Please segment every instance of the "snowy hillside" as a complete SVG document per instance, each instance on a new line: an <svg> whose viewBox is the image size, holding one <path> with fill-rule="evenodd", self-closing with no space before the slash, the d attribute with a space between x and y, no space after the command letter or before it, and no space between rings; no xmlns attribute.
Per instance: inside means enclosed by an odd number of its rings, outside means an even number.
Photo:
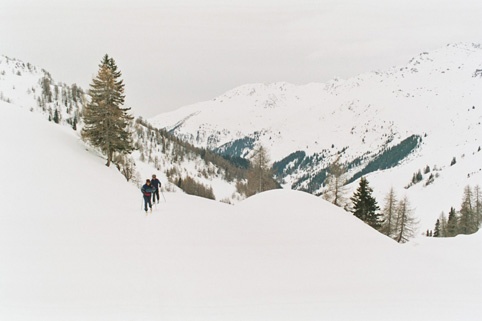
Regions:
<svg viewBox="0 0 482 321"><path fill-rule="evenodd" d="M45 119L74 129L79 138L82 125L81 110L89 97L84 93L83 89L74 84L69 86L61 82L55 81L48 71L24 61L0 55L0 101L4 102L39 115ZM170 181L176 181L180 178L189 177L208 189L212 189L214 196L217 200L234 201L243 197L236 192L236 180L226 181L224 169L204 159L194 151L188 151L170 138L162 135L154 129L144 125L145 121L137 121L132 123L132 134L137 150L126 161L128 165L134 167L134 173L130 179L136 184L140 184L153 173L157 173L167 183L166 172L175 173L170 176Z"/></svg>
<svg viewBox="0 0 482 321"><path fill-rule="evenodd" d="M45 118L58 123L66 124L75 128L80 119L79 113L85 100L85 96L83 90L75 84L70 86L59 82L55 82L47 71L25 62L4 56L0 56L0 101L4 101L25 109L35 112L41 113Z"/></svg>
<svg viewBox="0 0 482 321"><path fill-rule="evenodd" d="M278 174L288 188L303 190L316 194L323 192L323 181L327 166L339 156L349 170L347 177L351 182L366 174L373 187L380 202L392 185L399 195L408 195L422 220L422 228L430 228L442 211L447 212L451 206L459 206L463 186L482 183L482 124L482 46L474 44L454 44L430 53L423 53L413 58L407 65L380 72L371 72L346 80L336 79L326 84L316 83L299 86L283 83L245 85L234 89L210 101L199 103L150 119L154 125L171 131L177 136L191 143L235 156L246 157L257 143L263 144L270 152L272 161L277 162ZM430 172L424 173L423 182L409 188L413 174L428 167ZM435 179L427 185L431 175ZM457 164L449 166L454 158Z"/></svg>
<svg viewBox="0 0 482 321"><path fill-rule="evenodd" d="M41 116L0 101L0 145L5 153L0 163L0 319L12 321L35 320L39 321L200 320L398 320L476 320L480 318L480 303L482 299L482 234L445 239L427 238L402 246L383 236L346 212L310 194L285 190L263 193L234 206L177 193L165 193L167 203L160 203L148 217L141 210L141 193L114 169L105 167L103 159L87 149L72 129L47 122Z"/></svg>

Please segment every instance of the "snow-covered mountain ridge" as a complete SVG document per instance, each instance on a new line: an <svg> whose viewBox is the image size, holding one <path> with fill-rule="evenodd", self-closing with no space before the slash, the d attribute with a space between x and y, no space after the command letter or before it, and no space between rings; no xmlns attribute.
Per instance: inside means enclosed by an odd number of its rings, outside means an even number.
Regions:
<svg viewBox="0 0 482 321"><path fill-rule="evenodd" d="M448 46L432 53L423 53L413 59L404 67L393 68L385 72L371 72L346 80L336 79L327 83L314 83L298 86L286 83L250 84L235 88L212 100L184 107L172 112L159 115L150 120L154 125L171 130L178 136L196 145L213 149L235 140L253 136L256 132L261 134L259 140L269 148L274 160L279 160L297 149L312 153L330 148L334 143L336 151L348 146L355 155L383 145L386 137L395 136L401 140L411 134L430 134L449 124L462 122L473 127L480 121L480 108L475 108L479 101L482 64L482 50L480 45L457 44ZM438 121L429 121L436 117Z"/></svg>
<svg viewBox="0 0 482 321"><path fill-rule="evenodd" d="M70 85L60 82L55 82L49 72L31 64L15 59L4 56L0 56L0 100L34 112L40 113L46 118L53 121L71 126L75 128L80 119L80 113L82 106L85 101L85 95L82 89L75 84Z"/></svg>
<svg viewBox="0 0 482 321"><path fill-rule="evenodd" d="M237 156L246 157L257 143L263 144L270 152L272 160L283 164L278 173L288 187L318 193L323 191L323 172L338 156L349 168L347 179L370 173L381 198L391 185L402 193L416 194L417 186L404 191L409 184L413 173L428 166L434 170L435 185L440 184L443 176L451 177L444 188L459 188L458 195L449 201L453 204L459 204L462 186L481 182L482 108L482 47L478 44L452 44L438 50L418 54L404 66L394 67L386 71L369 72L346 80L335 79L327 83L315 83L299 86L286 83L250 84L237 87L212 100L191 105L172 112L159 115L150 120L155 126L169 130L179 137L193 144ZM448 202L426 209L440 214L441 210L448 211ZM394 164L387 166L368 166L384 157ZM458 168L449 165L455 157ZM391 149L394 155L385 155ZM376 172L383 169L383 175Z"/></svg>

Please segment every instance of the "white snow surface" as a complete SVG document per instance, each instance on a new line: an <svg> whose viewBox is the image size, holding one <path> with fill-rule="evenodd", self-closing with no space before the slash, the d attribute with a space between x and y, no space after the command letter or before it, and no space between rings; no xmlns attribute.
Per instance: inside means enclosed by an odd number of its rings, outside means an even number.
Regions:
<svg viewBox="0 0 482 321"><path fill-rule="evenodd" d="M266 192L232 206L179 193L165 193L166 202L161 202L148 217L141 210L141 193L136 187L126 182L116 169L104 167L104 159L87 149L73 130L44 120L39 116L0 100L0 139L3 152L0 162L0 320L17 321L31 320L46 321L223 320L480 320L480 303L482 299L482 234L443 239L423 238L402 246L373 230L350 214L312 195L288 190Z"/></svg>

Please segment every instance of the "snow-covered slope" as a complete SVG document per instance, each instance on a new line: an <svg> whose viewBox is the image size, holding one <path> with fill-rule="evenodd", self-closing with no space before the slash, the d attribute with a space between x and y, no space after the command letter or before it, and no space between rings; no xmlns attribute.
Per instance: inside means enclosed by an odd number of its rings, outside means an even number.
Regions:
<svg viewBox="0 0 482 321"><path fill-rule="evenodd" d="M450 206L459 207L463 186L482 183L482 123L482 47L477 44L454 44L429 53L423 53L413 58L407 65L380 72L371 72L346 80L336 79L328 83L315 83L299 86L283 83L245 85L234 89L210 101L194 104L169 113L159 115L151 120L154 125L171 130L177 136L194 144L244 157L248 155L254 145L261 142L270 152L271 159L281 165L278 174L289 188L304 190L315 194L323 192L323 178L326 167L338 157L349 167L348 179L368 175L380 203L392 185L399 196L408 195L422 220L422 229L430 228L442 211L448 212ZM410 187L412 176L420 170L423 174L423 182ZM435 179L432 184L427 184L431 174ZM379 165L384 156L387 164ZM455 157L456 166L449 166ZM428 166L431 172L423 173ZM395 152L387 156L389 149ZM349 189L355 189L356 182Z"/></svg>
<svg viewBox="0 0 482 321"><path fill-rule="evenodd" d="M0 56L0 101L4 101L25 109L42 114L47 119L75 127L80 120L80 110L85 99L83 90L75 84L69 86L64 83L55 82L49 73L45 70L31 64L15 59L4 56Z"/></svg>
<svg viewBox="0 0 482 321"><path fill-rule="evenodd" d="M305 193L283 190L263 193L234 206L177 193L165 193L167 202L159 204L147 218L141 210L141 193L114 169L105 167L104 160L88 150L71 129L47 122L38 115L0 101L0 145L4 153L0 161L0 319L13 321L116 320L371 320L477 320L480 316L480 303L482 299L482 234L446 239L424 238L411 245L401 246L373 230L351 215L314 196Z"/></svg>
<svg viewBox="0 0 482 321"><path fill-rule="evenodd" d="M116 161L117 165L125 163L119 167L134 166L131 181L137 184L143 183L145 179L155 173L167 182L167 173L171 173L170 180L177 182L179 178L190 177L198 183L212 190L216 199L231 202L243 197L236 192L236 181L224 179L226 169L204 160L196 151L188 151L169 137L165 137L149 126L143 121L133 121L131 128L133 139L137 150L133 153L132 157L128 157L122 162ZM48 71L18 59L0 56L0 101L11 104L16 107L38 114L43 118L74 129L79 137L82 125L81 111L88 98L84 93L83 89L74 84L69 86L64 83L55 81ZM170 185L171 190L176 188Z"/></svg>

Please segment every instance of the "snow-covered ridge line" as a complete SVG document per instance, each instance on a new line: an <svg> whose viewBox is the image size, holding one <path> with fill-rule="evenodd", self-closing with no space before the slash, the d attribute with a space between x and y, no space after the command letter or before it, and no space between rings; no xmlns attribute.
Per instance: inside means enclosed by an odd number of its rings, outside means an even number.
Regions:
<svg viewBox="0 0 482 321"><path fill-rule="evenodd" d="M249 84L235 88L212 100L184 107L174 112L159 115L150 120L155 126L172 128L176 123L197 111L196 117L192 117L176 129L175 133L186 136L190 133L192 143L198 146L213 148L218 147L230 141L251 135L255 131L268 130L273 134L280 133L283 143L271 148L274 159L278 160L297 149L305 150L307 143L314 151L323 149L316 146L315 142L319 143L327 136L325 131L315 129L328 126L329 132L333 133L333 124L341 128L348 126L340 122L338 115L358 118L364 114L389 114L398 109L404 108L407 114L419 109L420 102L406 101L411 98L420 99L429 96L437 96L442 89L436 78L451 70L449 65L454 67L453 75L458 77L467 70L471 76L482 66L477 57L482 52L479 45L465 45L459 44L448 46L432 53L424 53L414 58L407 66L394 68L385 72L371 72L346 80L334 80L326 84L311 84L300 86L283 83L261 84ZM391 119L382 119L383 122L402 124L406 133L414 134L413 129L418 127L410 121L393 113ZM303 132L310 132L310 138L305 135L291 135L288 140L286 136L292 133L285 130L296 126L302 123ZM216 135L217 146L208 146L207 140ZM294 143L283 148L289 140ZM443 85L450 85L452 78ZM436 76L431 85L429 79ZM299 134L299 130L292 130L294 134ZM423 69L414 71L413 66ZM427 107L433 109L438 108L432 105ZM363 129L370 125L367 121ZM438 62L433 65L434 58Z"/></svg>
<svg viewBox="0 0 482 321"><path fill-rule="evenodd" d="M454 186L459 186L456 194L438 202L434 200L430 205L420 205L420 211L427 212L432 224L441 211L447 212L451 205L457 206L463 186L468 184L475 185L481 182L480 155L479 148L482 144L482 90L482 72L482 48L481 44L459 43L414 56L406 65L393 67L385 71L372 71L345 80L335 79L326 83L312 83L304 85L295 85L282 82L267 84L248 84L237 87L211 100L183 107L176 111L159 115L149 121L158 128L170 128L188 115L196 115L184 121L171 131L178 137L200 147L221 151L228 150L234 152L233 156L249 156L254 145L263 144L270 153L272 162L285 162L290 170L281 174L286 187L307 190L317 194L323 192L323 181L318 179L329 164L339 157L343 163L350 167L349 178L362 173L367 166L387 150L398 148L410 137L420 137L420 142L391 169L367 173L375 182L381 200L392 184L402 194L407 193L415 198L417 193L425 196L432 195L433 185L420 189L416 186L406 189L414 173L428 166L440 169L434 185L442 184L448 191ZM305 160L298 163L311 166L301 166L286 161L297 152L304 152ZM454 156L457 160L457 166L449 166ZM444 181L443 176L450 176L452 181Z"/></svg>
<svg viewBox="0 0 482 321"><path fill-rule="evenodd" d="M60 82L56 82L46 70L20 60L11 58L4 56L0 56L0 100L34 112L42 114L46 119L70 126L75 129L80 121L80 112L86 98L83 89L75 84L70 85Z"/></svg>

